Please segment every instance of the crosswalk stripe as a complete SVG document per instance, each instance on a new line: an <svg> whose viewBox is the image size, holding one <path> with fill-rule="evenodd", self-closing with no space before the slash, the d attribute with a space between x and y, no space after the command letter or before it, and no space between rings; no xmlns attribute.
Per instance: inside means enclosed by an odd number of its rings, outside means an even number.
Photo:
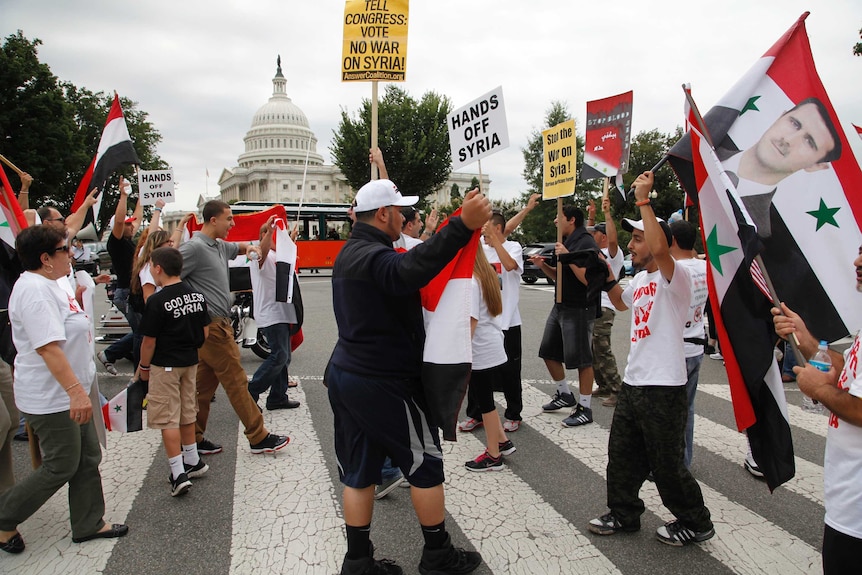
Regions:
<svg viewBox="0 0 862 575"><path fill-rule="evenodd" d="M64 486L33 515L17 528L27 544L27 551L19 555L7 555L2 558L3 571L9 573L102 573L118 539L101 539L81 544L72 543L69 521L68 487ZM132 433L107 432L107 446L100 467L105 503L105 522L110 523L124 523L161 443L161 437L158 431L146 429L146 412L144 418L144 431Z"/></svg>
<svg viewBox="0 0 862 575"><path fill-rule="evenodd" d="M470 434L459 434L458 442L443 442L446 483L446 507L461 529L481 554L485 562L494 573L505 574L565 573L569 571L572 560L577 557L579 571L591 574L612 574L620 572L579 530L556 511L527 484L510 470L479 473L467 470L464 463L484 451L484 444Z"/></svg>
<svg viewBox="0 0 862 575"><path fill-rule="evenodd" d="M701 490L715 526L716 536L699 546L738 574L751 574L767 572L785 575L812 573L821 563L820 553L805 542L745 507L732 501L717 491L701 483ZM562 428L559 415L549 414L527 418L525 422L602 477L606 474L609 431L594 423L575 429ZM648 482L641 488L641 495L648 509L660 517L670 519L671 515L662 505L655 485ZM548 400L547 394L527 384L523 390L525 412L541 412L541 405ZM603 513L604 509L597 509L596 515Z"/></svg>
<svg viewBox="0 0 862 575"><path fill-rule="evenodd" d="M790 424L825 438L827 430L828 413L825 409L823 413L810 413L795 405L788 404L787 408ZM729 386L722 384L698 384L698 392L704 392L729 402L731 398Z"/></svg>
<svg viewBox="0 0 862 575"><path fill-rule="evenodd" d="M280 411L264 411L267 428L274 430L288 430L291 440L288 446L273 455L252 455L240 422L237 443L237 458L235 475L231 573L289 573L299 575L338 572L347 548L343 533L343 521L337 494L325 462L319 439L314 429L302 385L291 391L291 397L302 402L299 408Z"/></svg>

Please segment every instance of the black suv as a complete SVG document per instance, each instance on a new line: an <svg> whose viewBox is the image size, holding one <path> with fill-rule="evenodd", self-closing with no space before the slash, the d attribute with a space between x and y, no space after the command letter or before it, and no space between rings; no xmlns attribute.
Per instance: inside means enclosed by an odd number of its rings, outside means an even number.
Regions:
<svg viewBox="0 0 862 575"><path fill-rule="evenodd" d="M554 284L553 280L547 277L542 270L534 265L529 259L531 256L538 255L542 256L546 262L550 262L554 253L555 243L537 243L526 245L523 249L523 267L522 280L528 284L534 284L539 278L545 278L548 284Z"/></svg>

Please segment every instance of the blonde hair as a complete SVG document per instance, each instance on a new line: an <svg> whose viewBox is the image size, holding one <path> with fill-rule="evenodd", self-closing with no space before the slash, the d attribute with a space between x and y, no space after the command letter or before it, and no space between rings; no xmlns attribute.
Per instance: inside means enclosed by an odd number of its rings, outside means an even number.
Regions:
<svg viewBox="0 0 862 575"><path fill-rule="evenodd" d="M163 230L157 230L150 232L149 227L142 236L135 251L133 270L133 274L131 284L131 293L142 293L142 286L140 280L140 272L149 261L152 251L171 239L171 235L167 232Z"/></svg>
<svg viewBox="0 0 862 575"><path fill-rule="evenodd" d="M496 272L487 259L481 246L477 250L474 266L473 275L478 281L482 294L483 299L491 316L499 316L502 312L502 299L501 288L499 278Z"/></svg>

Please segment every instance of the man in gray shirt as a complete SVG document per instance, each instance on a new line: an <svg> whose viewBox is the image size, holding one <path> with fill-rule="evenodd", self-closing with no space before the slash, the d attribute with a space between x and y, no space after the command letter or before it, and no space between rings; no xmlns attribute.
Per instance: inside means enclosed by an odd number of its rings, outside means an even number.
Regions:
<svg viewBox="0 0 862 575"><path fill-rule="evenodd" d="M204 205L202 213L204 221L202 229L179 248L183 256L182 279L194 290L204 294L212 321L207 339L199 351L199 361L196 380L198 403L196 438L199 453L212 454L221 452L223 447L204 438L212 398L220 381L234 410L245 427L245 435L249 441L252 453L272 453L288 445L289 437L269 433L265 427L260 410L248 391L248 379L240 361L240 354L229 318L231 301L229 282L228 262L238 255L257 249L246 243L231 243L223 241L234 224L232 213L229 204L212 199Z"/></svg>

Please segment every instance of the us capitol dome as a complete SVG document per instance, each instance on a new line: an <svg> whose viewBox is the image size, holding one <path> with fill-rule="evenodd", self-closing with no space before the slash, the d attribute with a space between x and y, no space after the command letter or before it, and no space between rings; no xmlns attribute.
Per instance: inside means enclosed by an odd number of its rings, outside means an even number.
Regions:
<svg viewBox="0 0 862 575"><path fill-rule="evenodd" d="M304 112L287 95L287 81L283 74L279 55L276 73L272 80L273 92L268 101L255 112L249 129L244 138L244 151L238 158L236 167L224 169L219 178L219 199L226 202L240 201L326 203L349 203L355 194L344 176L336 166L324 163L324 158L317 151L318 141ZM452 172L449 179L436 193L436 205L447 205L450 201L449 191L454 182L463 191L467 190L473 177L479 174ZM306 190L303 196L303 173L306 168L306 157L308 165L305 181ZM483 174L483 186L488 187L489 177Z"/></svg>

